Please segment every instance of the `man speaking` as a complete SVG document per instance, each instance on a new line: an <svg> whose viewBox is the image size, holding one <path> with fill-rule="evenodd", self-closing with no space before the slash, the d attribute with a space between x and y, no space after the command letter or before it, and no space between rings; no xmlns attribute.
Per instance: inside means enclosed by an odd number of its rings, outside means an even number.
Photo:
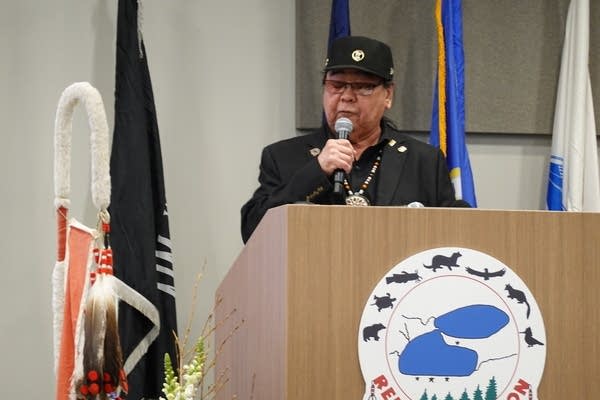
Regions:
<svg viewBox="0 0 600 400"><path fill-rule="evenodd" d="M268 209L289 203L304 202L318 204L345 204L355 206L403 206L414 203L432 207L449 207L458 205L443 155L438 149L398 131L390 120L383 115L391 108L394 94L394 71L391 50L385 43L365 37L350 36L337 39L332 43L325 61L322 102L325 115L324 125L312 133L280 141L264 148L261 157L259 180L260 185L251 198L241 209L241 222L242 240L246 242Z"/></svg>

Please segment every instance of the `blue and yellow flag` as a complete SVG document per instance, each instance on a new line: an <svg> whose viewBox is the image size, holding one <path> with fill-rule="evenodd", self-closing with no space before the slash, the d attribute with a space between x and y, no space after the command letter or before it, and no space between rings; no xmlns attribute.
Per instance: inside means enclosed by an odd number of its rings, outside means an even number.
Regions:
<svg viewBox="0 0 600 400"><path fill-rule="evenodd" d="M328 49L335 39L351 35L350 24L349 4L348 0L332 0L330 23L328 41Z"/></svg>
<svg viewBox="0 0 600 400"><path fill-rule="evenodd" d="M457 199L465 200L473 207L477 206L473 180L468 153L465 141L465 107L464 84L464 56L462 32L462 9L461 0L436 0L435 14L438 42L438 59L437 78L435 83L430 140L430 144L440 148L446 157L447 164L455 190Z"/></svg>
<svg viewBox="0 0 600 400"><path fill-rule="evenodd" d="M327 49L327 54L332 43L336 39L351 35L349 7L349 0L332 0L329 30ZM322 122L323 126L327 125L325 113L326 112L322 111Z"/></svg>

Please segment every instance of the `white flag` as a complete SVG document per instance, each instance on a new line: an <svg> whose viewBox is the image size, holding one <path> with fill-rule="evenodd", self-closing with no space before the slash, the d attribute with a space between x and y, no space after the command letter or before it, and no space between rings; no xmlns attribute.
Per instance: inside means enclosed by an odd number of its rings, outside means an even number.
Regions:
<svg viewBox="0 0 600 400"><path fill-rule="evenodd" d="M598 161L595 122L589 70L589 0L572 0L569 7L566 26L554 119L552 147L547 198L547 209L552 210L581 211L600 211L600 181L598 169Z"/></svg>

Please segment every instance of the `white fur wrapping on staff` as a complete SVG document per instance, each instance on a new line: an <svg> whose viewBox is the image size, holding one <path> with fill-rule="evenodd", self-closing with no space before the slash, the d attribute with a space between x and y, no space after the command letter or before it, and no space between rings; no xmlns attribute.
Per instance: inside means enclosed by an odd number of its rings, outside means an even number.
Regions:
<svg viewBox="0 0 600 400"><path fill-rule="evenodd" d="M109 163L110 159L108 133L108 126L102 99L98 91L87 82L78 82L72 84L64 90L59 101L55 122L55 157L54 170L55 192L55 208L62 206L69 209L70 195L71 132L74 109L79 102L83 102L87 113L89 125L91 129L91 149L92 161L91 170L92 180L91 185L92 199L95 206L101 210L107 209L110 202L110 193L111 189Z"/></svg>
<svg viewBox="0 0 600 400"><path fill-rule="evenodd" d="M54 371L57 372L58 368L62 330L64 314L63 314L65 299L64 293L65 289L65 272L67 261L65 258L64 260L56 262L52 275L52 297L53 319L53 329L54 333L53 337L54 359Z"/></svg>

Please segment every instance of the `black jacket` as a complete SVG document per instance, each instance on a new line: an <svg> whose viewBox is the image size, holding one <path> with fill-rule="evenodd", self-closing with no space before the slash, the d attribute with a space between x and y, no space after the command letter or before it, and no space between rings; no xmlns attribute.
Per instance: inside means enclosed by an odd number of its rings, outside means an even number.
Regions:
<svg viewBox="0 0 600 400"><path fill-rule="evenodd" d="M265 147L261 157L259 180L260 185L251 198L241 209L241 222L242 240L246 242L268 209L282 205L299 202L309 202L319 204L339 204L332 191L333 187L331 179L321 169L316 158L318 153L315 149L322 149L329 137L329 131L322 128L312 133L280 141ZM438 149L398 131L384 123L381 138L384 143L381 165L377 174L377 191L373 205L382 206L401 206L416 201L426 206L450 207L455 205L455 194L443 155Z"/></svg>

